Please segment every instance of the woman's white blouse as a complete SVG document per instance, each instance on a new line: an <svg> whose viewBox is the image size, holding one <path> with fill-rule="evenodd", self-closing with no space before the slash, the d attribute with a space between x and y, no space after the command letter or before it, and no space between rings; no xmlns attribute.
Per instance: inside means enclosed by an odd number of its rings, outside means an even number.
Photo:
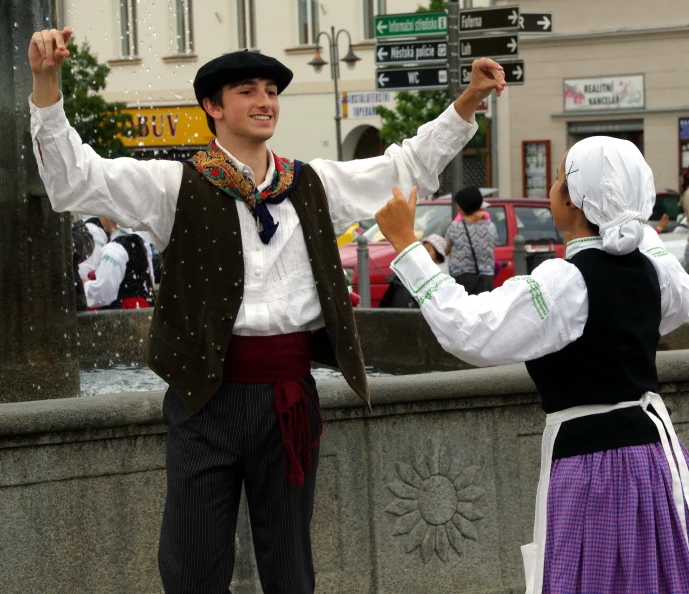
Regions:
<svg viewBox="0 0 689 594"><path fill-rule="evenodd" d="M581 336L588 317L588 296L584 278L576 267L565 259L548 260L536 268L531 275L511 278L499 288L479 295L470 295L435 264L420 243L415 243L402 252L392 264L392 268L419 303L422 313L444 349L462 360L478 366L498 365L530 360L558 351ZM667 252L657 233L647 226L640 250L652 263L657 273L661 291L661 335L671 332L689 317L689 277L676 258ZM571 241L567 246L567 259L584 249L602 249L601 238L588 238Z"/></svg>

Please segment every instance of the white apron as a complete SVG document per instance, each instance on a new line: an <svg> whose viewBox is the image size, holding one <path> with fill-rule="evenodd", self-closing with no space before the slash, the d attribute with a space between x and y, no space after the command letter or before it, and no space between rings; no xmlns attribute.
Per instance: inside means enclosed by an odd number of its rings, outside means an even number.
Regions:
<svg viewBox="0 0 689 594"><path fill-rule="evenodd" d="M526 585L526 594L541 594L543 585L545 548L547 525L547 502L554 444L560 427L563 422L590 415L607 413L619 409L641 406L657 427L672 477L673 498L680 520L685 539L689 543L687 539L687 525L684 502L689 494L689 470L667 410L660 396L649 391L640 400L624 402L613 405L587 405L571 408L547 415L545 428L542 441L542 451L541 470L537 493L533 542L521 547L525 571ZM652 405L658 416L647 411L649 404Z"/></svg>

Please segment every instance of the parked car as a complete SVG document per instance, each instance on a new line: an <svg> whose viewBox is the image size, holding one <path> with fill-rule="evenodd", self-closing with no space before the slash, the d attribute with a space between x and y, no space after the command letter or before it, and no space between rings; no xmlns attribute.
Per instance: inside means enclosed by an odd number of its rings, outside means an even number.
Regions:
<svg viewBox="0 0 689 594"><path fill-rule="evenodd" d="M547 251L554 249L557 257L564 257L563 235L554 226L549 201L545 199L503 198L486 198L490 206L487 209L498 232L498 241L495 251L495 259L502 264L502 269L495 279L495 287L501 286L508 278L514 277L513 238L520 233L526 240L527 248L530 252ZM388 286L388 281L392 273L390 266L395 256L394 250L384 237L376 224L370 227L364 234L368 240L371 295L371 305L377 308ZM420 239L434 233L444 236L452 218L452 206L450 197L443 197L438 199L420 201L417 205L415 224L415 235ZM351 280L354 291L358 291L357 256L357 243L340 246L340 254L345 271Z"/></svg>

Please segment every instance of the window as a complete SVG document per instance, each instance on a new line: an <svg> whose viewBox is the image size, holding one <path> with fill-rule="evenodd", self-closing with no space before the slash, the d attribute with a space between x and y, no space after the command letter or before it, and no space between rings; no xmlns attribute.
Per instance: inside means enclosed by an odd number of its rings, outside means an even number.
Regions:
<svg viewBox="0 0 689 594"><path fill-rule="evenodd" d="M256 48L255 19L255 0L237 0L238 43L240 49L249 49Z"/></svg>
<svg viewBox="0 0 689 594"><path fill-rule="evenodd" d="M189 54L193 53L192 18L192 0L176 0L177 41L177 50L178 54Z"/></svg>
<svg viewBox="0 0 689 594"><path fill-rule="evenodd" d="M431 234L438 234L444 237L446 231L451 221L452 215L451 205L447 204L425 204L417 206L416 210L414 230L416 236L419 240ZM369 242L376 242L387 241L380 230L378 225L374 224L363 234Z"/></svg>
<svg viewBox="0 0 689 594"><path fill-rule="evenodd" d="M299 44L304 45L315 44L319 31L319 4L318 0L298 0L299 14Z"/></svg>
<svg viewBox="0 0 689 594"><path fill-rule="evenodd" d="M375 16L386 14L386 0L364 0L364 39L375 39Z"/></svg>
<svg viewBox="0 0 689 594"><path fill-rule="evenodd" d="M134 57L138 55L138 45L136 23L136 0L120 0L121 41L121 53L122 57Z"/></svg>
<svg viewBox="0 0 689 594"><path fill-rule="evenodd" d="M527 243L541 243L545 244L552 243L562 243L562 238L559 231L555 227L550 208L546 207L521 207L515 206L514 210L517 226L517 232L523 236Z"/></svg>
<svg viewBox="0 0 689 594"><path fill-rule="evenodd" d="M499 206L491 206L486 209L490 216L491 220L496 227L498 238L496 245L501 246L507 245L507 228L505 207Z"/></svg>

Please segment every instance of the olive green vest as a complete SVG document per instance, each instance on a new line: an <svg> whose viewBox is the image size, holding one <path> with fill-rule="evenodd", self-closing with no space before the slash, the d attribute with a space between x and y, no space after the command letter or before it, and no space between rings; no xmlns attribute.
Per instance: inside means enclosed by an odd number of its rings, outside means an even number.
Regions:
<svg viewBox="0 0 689 594"><path fill-rule="evenodd" d="M219 190L192 167L185 164L170 243L164 252L164 269L145 353L146 364L179 394L190 411L197 412L221 387L225 358L243 293L244 267L239 219L234 200ZM324 189L319 177L309 165L303 165L297 182L289 198L299 216L326 326L312 335L312 360L340 369L351 388L370 406L370 397L361 348Z"/></svg>

